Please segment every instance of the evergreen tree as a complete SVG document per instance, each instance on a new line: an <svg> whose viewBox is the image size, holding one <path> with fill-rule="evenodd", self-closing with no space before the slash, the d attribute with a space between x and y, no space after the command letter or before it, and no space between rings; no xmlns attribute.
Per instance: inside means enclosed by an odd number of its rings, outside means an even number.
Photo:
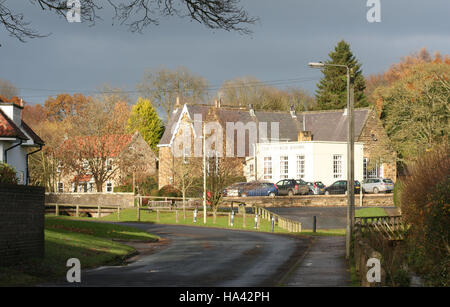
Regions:
<svg viewBox="0 0 450 307"><path fill-rule="evenodd" d="M324 76L318 85L318 90L316 91L316 95L318 108L323 110L334 109L342 109L346 107L347 103L347 81L346 68L326 66L322 70ZM349 44L342 40L337 45L334 51L330 52L329 55L330 59L326 63L331 64L348 65L351 70L351 81L354 87L355 98L354 105L356 107L363 107L368 106L367 98L364 93L365 87L365 80L361 71L361 66L352 53Z"/></svg>
<svg viewBox="0 0 450 307"><path fill-rule="evenodd" d="M158 115L150 100L139 97L137 102L135 106L133 106L128 122L127 130L130 134L139 131L139 132L152 149L156 150L160 139L164 131L163 124Z"/></svg>

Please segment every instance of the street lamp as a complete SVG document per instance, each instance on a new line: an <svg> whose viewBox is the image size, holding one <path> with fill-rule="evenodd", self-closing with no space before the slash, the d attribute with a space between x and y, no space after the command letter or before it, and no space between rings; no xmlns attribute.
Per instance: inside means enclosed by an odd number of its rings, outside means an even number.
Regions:
<svg viewBox="0 0 450 307"><path fill-rule="evenodd" d="M348 259L350 255L350 244L353 227L354 198L354 127L353 106L353 102L350 98L350 70L349 66L345 65L325 63L321 62L311 62L307 65L312 68L324 68L325 66L340 67L346 68L347 72L347 111L348 115L347 150L347 205L348 203L347 212L346 244L346 258Z"/></svg>

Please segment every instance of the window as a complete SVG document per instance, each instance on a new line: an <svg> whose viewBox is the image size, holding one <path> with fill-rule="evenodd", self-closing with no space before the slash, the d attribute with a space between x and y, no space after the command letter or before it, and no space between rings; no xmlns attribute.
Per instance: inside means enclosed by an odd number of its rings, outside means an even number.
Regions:
<svg viewBox="0 0 450 307"><path fill-rule="evenodd" d="M113 184L111 182L107 182L106 185L106 192L108 193L112 193L113 191Z"/></svg>
<svg viewBox="0 0 450 307"><path fill-rule="evenodd" d="M89 162L87 160L83 160L82 165L83 169L87 170L89 167Z"/></svg>
<svg viewBox="0 0 450 307"><path fill-rule="evenodd" d="M365 179L370 178L374 178L378 177L380 173L379 170L379 166L377 162L375 165L375 166L369 169L369 160L368 158L364 158L363 167L363 174Z"/></svg>
<svg viewBox="0 0 450 307"><path fill-rule="evenodd" d="M249 166L249 170L250 176L254 176L254 164L250 164Z"/></svg>
<svg viewBox="0 0 450 307"><path fill-rule="evenodd" d="M113 161L112 159L107 159L106 161L106 165L107 171L112 171L112 167Z"/></svg>
<svg viewBox="0 0 450 307"><path fill-rule="evenodd" d="M286 179L287 177L288 179L288 172L289 168L288 163L288 156L281 156L280 159L280 178Z"/></svg>
<svg viewBox="0 0 450 307"><path fill-rule="evenodd" d="M58 186L57 189L58 193L63 193L64 191L64 183L60 182L58 182Z"/></svg>
<svg viewBox="0 0 450 307"><path fill-rule="evenodd" d="M61 161L59 161L57 167L56 171L57 171L58 174L61 173L63 165Z"/></svg>
<svg viewBox="0 0 450 307"><path fill-rule="evenodd" d="M333 155L333 178L342 178L342 155Z"/></svg>
<svg viewBox="0 0 450 307"><path fill-rule="evenodd" d="M272 179L272 157L264 157L264 179Z"/></svg>
<svg viewBox="0 0 450 307"><path fill-rule="evenodd" d="M297 155L297 179L301 179L305 177L305 156L303 155Z"/></svg>

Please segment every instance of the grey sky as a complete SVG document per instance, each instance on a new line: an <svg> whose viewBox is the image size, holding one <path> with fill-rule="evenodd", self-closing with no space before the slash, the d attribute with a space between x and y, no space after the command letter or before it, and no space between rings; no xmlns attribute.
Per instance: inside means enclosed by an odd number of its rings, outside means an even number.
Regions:
<svg viewBox="0 0 450 307"><path fill-rule="evenodd" d="M50 37L30 40L26 43L21 43L14 38L8 37L4 29L0 27L0 41L3 45L0 49L0 77L9 80L20 89L25 101L42 104L48 96L59 92L83 92L87 94L106 83L133 91L146 68L185 66L208 79L212 86L220 86L223 81L237 77L251 75L265 81L282 79L309 78L308 80L288 85L302 87L312 94L321 75L320 71L309 69L307 63L313 60L326 60L328 54L340 39L344 39L349 42L354 53L363 66L364 75L382 72L402 57L425 47L432 52L450 53L450 0L381 0L382 10L382 23L368 23L366 19L366 0L242 0L243 4L251 15L260 17L260 22L251 27L253 34L249 36L222 31L212 31L195 22L174 17L161 20L160 25L147 28L143 34L129 33L126 28L119 25L111 26L112 11L102 12L103 19L92 28L85 24L69 24L66 20L48 12L43 12L25 0L6 0L23 14L40 33L52 33Z"/></svg>

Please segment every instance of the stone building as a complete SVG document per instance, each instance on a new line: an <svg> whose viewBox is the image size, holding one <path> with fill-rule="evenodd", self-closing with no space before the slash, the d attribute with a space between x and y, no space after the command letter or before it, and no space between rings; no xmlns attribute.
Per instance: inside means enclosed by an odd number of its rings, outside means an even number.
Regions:
<svg viewBox="0 0 450 307"><path fill-rule="evenodd" d="M177 148L176 140L183 132L181 127L187 127L190 131L190 147L188 154L192 154L193 148L200 146L200 158L202 154L202 125L196 127L197 122L207 123L212 122L217 122L221 129L224 150L223 155L233 152L235 158L242 160L235 172L250 179L255 167L253 163L255 143L316 141L325 142L347 142L347 110L334 110L303 112L298 114L292 109L286 112L272 111L257 111L250 105L248 109L240 108L221 107L220 105L186 105L179 106L174 110L159 144L159 187L167 185L177 185L174 169L174 153ZM363 177L385 177L396 180L396 169L395 152L390 148L387 136L375 111L371 108L361 108L354 111L354 124L355 142L363 143ZM239 140L243 140L243 146L239 146ZM206 138L208 144L208 134Z"/></svg>
<svg viewBox="0 0 450 307"><path fill-rule="evenodd" d="M104 183L102 187L102 192L112 193L115 187L123 184L126 179L134 175L137 179L155 175L157 174L157 158L154 152L140 134L141 133L137 132L135 134L117 135L109 135L103 137L102 145L104 151L91 159L100 159L104 160L104 168L106 172L111 172L111 176L107 174L108 178ZM57 190L58 193L89 193L98 191L93 175L89 169L88 165L89 161L85 158L81 163L81 168L78 172L74 172L72 168L66 166L62 161L58 168L59 179ZM63 146L69 146L73 140L68 139ZM87 166L83 170L83 165Z"/></svg>

